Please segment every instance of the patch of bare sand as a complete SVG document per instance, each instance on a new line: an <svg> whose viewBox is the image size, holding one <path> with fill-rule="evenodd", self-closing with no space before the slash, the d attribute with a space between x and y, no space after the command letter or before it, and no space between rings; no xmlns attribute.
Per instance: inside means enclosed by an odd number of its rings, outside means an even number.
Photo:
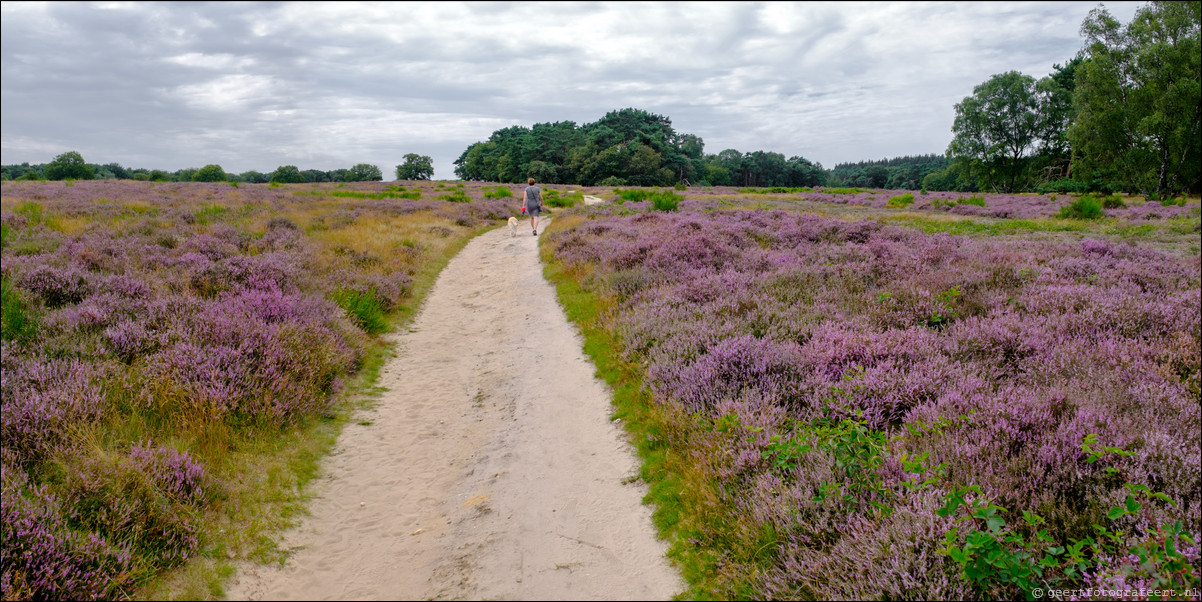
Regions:
<svg viewBox="0 0 1202 602"><path fill-rule="evenodd" d="M683 581L665 557L666 543L657 538L637 475L638 462L623 431L611 421L610 393L581 349L582 340L567 320L540 268L536 237L499 228L473 240L446 267L409 330L396 335L397 352L384 369L380 385L389 388L377 405L348 424L312 486L315 496L300 526L284 534L282 545L293 552L284 567L244 566L232 580L227 598L255 600L383 600L432 599L545 600L667 600L683 589Z"/></svg>

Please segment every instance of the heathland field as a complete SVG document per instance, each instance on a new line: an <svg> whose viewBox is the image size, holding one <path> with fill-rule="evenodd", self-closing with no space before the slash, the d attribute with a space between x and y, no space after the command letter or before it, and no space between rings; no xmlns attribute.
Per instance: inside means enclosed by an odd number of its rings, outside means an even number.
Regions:
<svg viewBox="0 0 1202 602"><path fill-rule="evenodd" d="M555 220L539 240L546 274L614 395L615 410L639 451L658 526L689 585L687 599L930 599L1023 598L1051 589L1166 590L1197 597L1202 499L1200 203L1162 205L1135 198L935 193L848 189L626 189L551 186ZM516 214L516 186L446 182L269 185L70 181L3 183L3 599L219 597L233 559L278 560L273 535L292 521L304 500L302 489L353 408L368 401L387 347L381 336L410 319L439 270L470 238ZM581 194L600 196L603 204L582 206Z"/></svg>

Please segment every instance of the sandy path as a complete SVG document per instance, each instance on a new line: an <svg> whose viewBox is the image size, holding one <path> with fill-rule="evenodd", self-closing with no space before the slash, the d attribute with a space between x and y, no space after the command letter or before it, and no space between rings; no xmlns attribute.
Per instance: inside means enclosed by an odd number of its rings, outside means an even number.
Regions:
<svg viewBox="0 0 1202 602"><path fill-rule="evenodd" d="M397 354L387 365L379 383L388 389L375 409L363 412L347 425L312 490L316 495L302 524L285 534L282 545L294 551L285 567L243 566L229 587L228 599L329 600L484 599L501 600L667 600L683 589L683 582L665 558L666 544L656 538L648 508L640 503L646 486L635 480L638 463L621 429L609 420L611 409L608 387L594 377L595 367L581 351L581 340L557 304L553 287L542 277L535 238L525 220L514 238L506 227L476 238L445 267L410 330L396 334Z"/></svg>

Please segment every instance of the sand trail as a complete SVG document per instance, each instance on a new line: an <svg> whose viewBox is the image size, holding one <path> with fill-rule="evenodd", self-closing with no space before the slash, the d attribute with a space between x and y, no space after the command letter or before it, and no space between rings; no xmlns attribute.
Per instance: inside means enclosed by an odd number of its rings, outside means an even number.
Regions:
<svg viewBox="0 0 1202 602"><path fill-rule="evenodd" d="M657 539L648 508L640 503L646 487L634 478L639 466L621 428L612 422L609 389L594 376L595 367L581 351L582 341L557 304L553 287L543 278L535 238L524 219L516 237L505 227L473 239L445 268L409 329L395 334L396 354L386 365L379 384L388 389L374 409L362 411L347 425L312 488L314 498L301 524L283 535L283 546L294 551L284 567L244 566L231 582L227 598L257 600L396 600L425 599L558 600L666 600L683 589L683 581L665 558L666 544Z"/></svg>

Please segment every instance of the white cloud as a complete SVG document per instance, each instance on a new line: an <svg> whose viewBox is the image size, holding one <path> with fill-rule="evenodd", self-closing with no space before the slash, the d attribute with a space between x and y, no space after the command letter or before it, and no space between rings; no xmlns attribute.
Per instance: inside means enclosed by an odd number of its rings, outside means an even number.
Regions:
<svg viewBox="0 0 1202 602"><path fill-rule="evenodd" d="M1081 2L634 2L467 3L443 2L115 3L110 4L7 2L2 4L3 163L43 162L66 150L97 149L84 157L95 162L158 160L142 167L176 169L219 161L227 171L270 170L283 163L321 170L375 162L387 173L409 151L434 157L436 177L452 177L452 162L465 148L504 127L556 121L592 122L613 110L634 106L670 118L678 131L702 136L708 152L766 150L805 157L825 165L908 154L943 153L950 138L952 106L993 74L1012 69L1042 78L1080 49L1079 25L1096 4ZM1105 7L1127 23L1140 2L1112 2Z"/></svg>

